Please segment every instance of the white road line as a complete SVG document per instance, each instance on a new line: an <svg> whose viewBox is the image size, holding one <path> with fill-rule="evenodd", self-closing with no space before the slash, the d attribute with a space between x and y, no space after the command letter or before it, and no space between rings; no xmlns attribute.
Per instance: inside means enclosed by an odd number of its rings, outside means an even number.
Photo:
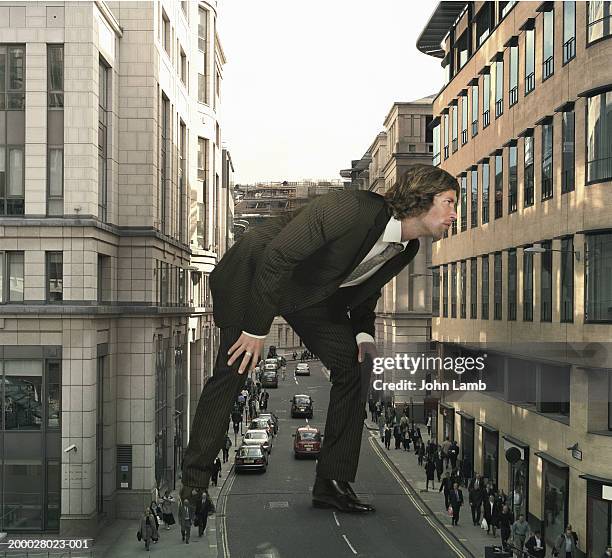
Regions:
<svg viewBox="0 0 612 558"><path fill-rule="evenodd" d="M305 418L307 425L309 422L309 421L307 417L306 420Z"/></svg>
<svg viewBox="0 0 612 558"><path fill-rule="evenodd" d="M220 525L221 531L221 537L223 548L223 552L224 558L230 558L230 554L227 534L226 511L227 498L232 487L236 477L234 469L232 467L231 472L232 477L226 481L228 484L220 507L221 507L222 520Z"/></svg>
<svg viewBox="0 0 612 558"><path fill-rule="evenodd" d="M353 553L353 554L357 555L357 551L355 549L351 544L349 540L346 535L343 534L342 536L349 547Z"/></svg>
<svg viewBox="0 0 612 558"><path fill-rule="evenodd" d="M340 524L338 519L337 516L336 512L333 512L334 519L338 527L340 527Z"/></svg>

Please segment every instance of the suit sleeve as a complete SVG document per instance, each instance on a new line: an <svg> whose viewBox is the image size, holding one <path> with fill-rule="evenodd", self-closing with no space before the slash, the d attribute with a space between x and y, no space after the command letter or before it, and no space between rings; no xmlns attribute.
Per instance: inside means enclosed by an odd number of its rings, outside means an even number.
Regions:
<svg viewBox="0 0 612 558"><path fill-rule="evenodd" d="M354 197L333 193L316 199L290 221L268 245L256 270L250 292L250 299L246 310L242 330L255 335L264 335L268 333L273 320L278 313L278 293L298 265L328 243L350 232L359 219L359 201Z"/></svg>
<svg viewBox="0 0 612 558"><path fill-rule="evenodd" d="M375 312L374 312L377 302L381 295L381 291L378 291L365 300L356 307L350 311L350 320L354 335L356 336L360 333L366 333L375 338Z"/></svg>

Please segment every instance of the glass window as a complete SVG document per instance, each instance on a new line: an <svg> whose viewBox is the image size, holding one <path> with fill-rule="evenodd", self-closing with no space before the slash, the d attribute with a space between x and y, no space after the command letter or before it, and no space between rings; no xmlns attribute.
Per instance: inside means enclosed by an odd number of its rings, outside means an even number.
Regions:
<svg viewBox="0 0 612 558"><path fill-rule="evenodd" d="M467 264L466 260L460 261L460 279L461 301L460 316L462 319L466 319L467 311Z"/></svg>
<svg viewBox="0 0 612 558"><path fill-rule="evenodd" d="M504 63L502 58L494 64L495 68L495 114L497 118L503 114L503 87L504 67Z"/></svg>
<svg viewBox="0 0 612 558"><path fill-rule="evenodd" d="M574 258L573 238L569 237L561 240L561 301L561 314L560 318L561 322L573 322L573 284L574 268L573 264Z"/></svg>
<svg viewBox="0 0 612 558"><path fill-rule="evenodd" d="M503 155L499 154L495 156L495 219L503 217Z"/></svg>
<svg viewBox="0 0 612 558"><path fill-rule="evenodd" d="M490 121L490 105L491 77L489 73L485 73L483 76L483 85L482 89L483 95L483 105L482 109L483 113L483 129L489 125Z"/></svg>
<svg viewBox="0 0 612 558"><path fill-rule="evenodd" d="M46 252L47 284L47 302L55 302L62 301L63 297L63 252Z"/></svg>
<svg viewBox="0 0 612 558"><path fill-rule="evenodd" d="M478 116L479 112L478 108L479 98L479 90L478 85L471 86L472 113L472 137L476 136L478 132Z"/></svg>
<svg viewBox="0 0 612 558"><path fill-rule="evenodd" d="M162 94L161 107L161 121L162 123L160 133L160 174L159 181L158 204L159 224L160 230L164 233L166 233L168 196L167 193L167 159L169 131L169 100Z"/></svg>
<svg viewBox="0 0 612 558"><path fill-rule="evenodd" d="M469 57L468 42L468 32L466 31L456 42L455 48L457 55L457 66L459 70L466 64Z"/></svg>
<svg viewBox="0 0 612 558"><path fill-rule="evenodd" d="M202 74L198 74L198 101L201 103L207 103L206 88L206 76Z"/></svg>
<svg viewBox="0 0 612 558"><path fill-rule="evenodd" d="M498 252L494 254L494 320L502 320L502 285L503 281L502 274L502 254Z"/></svg>
<svg viewBox="0 0 612 558"><path fill-rule="evenodd" d="M108 184L107 177L107 161L108 157L107 132L108 88L108 69L101 59L99 65L99 90L98 133L98 218L105 222L107 218Z"/></svg>
<svg viewBox="0 0 612 558"><path fill-rule="evenodd" d="M203 7L199 7L198 37L198 49L203 52L206 51L206 47L208 32L208 24L209 14L208 10L204 9Z"/></svg>
<svg viewBox="0 0 612 558"><path fill-rule="evenodd" d="M471 170L471 228L477 227L478 223L478 173L477 169Z"/></svg>
<svg viewBox="0 0 612 558"><path fill-rule="evenodd" d="M170 45L171 41L170 34L170 24L169 19L164 10L162 8L162 41L163 47L167 54L170 55Z"/></svg>
<svg viewBox="0 0 612 558"><path fill-rule="evenodd" d="M482 271L481 282L482 286L481 291L481 317L484 321L489 319L489 256L485 254L482 258Z"/></svg>
<svg viewBox="0 0 612 558"><path fill-rule="evenodd" d="M6 430L40 430L43 419L42 385L43 369L43 360L4 360L4 367L5 376L4 385L5 391L4 395L5 425Z"/></svg>
<svg viewBox="0 0 612 558"><path fill-rule="evenodd" d="M575 114L573 110L562 113L562 193L573 191L575 188Z"/></svg>
<svg viewBox="0 0 612 558"><path fill-rule="evenodd" d="M49 196L58 197L63 197L63 149L59 148L49 149Z"/></svg>
<svg viewBox="0 0 612 558"><path fill-rule="evenodd" d="M462 232L467 229L467 177L464 173L460 178L460 207L461 229Z"/></svg>
<svg viewBox="0 0 612 558"><path fill-rule="evenodd" d="M23 302L24 298L24 252L6 252L6 263L8 282L7 286L8 294L7 302Z"/></svg>
<svg viewBox="0 0 612 558"><path fill-rule="evenodd" d="M440 151L440 126L438 123L433 129L433 155L432 164L437 167L440 163L441 156Z"/></svg>
<svg viewBox="0 0 612 558"><path fill-rule="evenodd" d="M450 277L451 299L451 318L457 318L457 263L452 263L449 270L450 272Z"/></svg>
<svg viewBox="0 0 612 558"><path fill-rule="evenodd" d="M47 374L46 376L47 390L46 396L47 400L47 428L60 428L61 410L61 363L58 361L47 361Z"/></svg>
<svg viewBox="0 0 612 558"><path fill-rule="evenodd" d="M575 39L576 29L575 23L576 15L576 2L572 0L567 0L563 2L563 62L564 64L575 57L576 51L576 43Z"/></svg>
<svg viewBox="0 0 612 558"><path fill-rule="evenodd" d="M12 147L8 149L9 158L8 156L9 176L7 192L8 196L20 197L24 197L24 151L22 147Z"/></svg>
<svg viewBox="0 0 612 558"><path fill-rule="evenodd" d="M541 316L540 318L542 322L552 322L552 246L551 241L546 241L541 243L541 247L546 251L540 254L541 258Z"/></svg>
<svg viewBox="0 0 612 558"><path fill-rule="evenodd" d="M439 268L433 268L432 271L432 314L435 318L440 316L440 272Z"/></svg>
<svg viewBox="0 0 612 558"><path fill-rule="evenodd" d="M442 265L442 272L441 276L442 282L443 309L443 317L446 318L448 317L448 286L449 284L447 270L448 267L448 273L450 273L450 266Z"/></svg>
<svg viewBox="0 0 612 558"><path fill-rule="evenodd" d="M484 430L483 445L483 458L484 463L483 476L486 480L492 482L496 488L498 485L498 433L487 430Z"/></svg>
<svg viewBox="0 0 612 558"><path fill-rule="evenodd" d="M518 102L518 61L519 57L518 46L510 47L510 60L509 93L509 106L512 106Z"/></svg>
<svg viewBox="0 0 612 558"><path fill-rule="evenodd" d="M585 318L586 322L612 321L612 233L592 234L586 237L585 279L586 283Z"/></svg>
<svg viewBox="0 0 612 558"><path fill-rule="evenodd" d="M47 53L48 85L48 108L62 108L64 105L63 101L64 79L64 49L63 45L48 45Z"/></svg>
<svg viewBox="0 0 612 558"><path fill-rule="evenodd" d="M473 257L470 261L470 319L477 319L477 297L478 289L477 266L477 259Z"/></svg>
<svg viewBox="0 0 612 558"><path fill-rule="evenodd" d="M4 459L4 516L5 520L4 527L8 529L31 531L39 531L43 529L43 514L42 510L43 490L43 467L41 459Z"/></svg>
<svg viewBox="0 0 612 558"><path fill-rule="evenodd" d="M612 23L612 1L588 1L587 24L587 41L590 43L597 40L611 35Z"/></svg>
<svg viewBox="0 0 612 558"><path fill-rule="evenodd" d="M516 320L517 292L517 267L516 250L508 250L508 316L507 318L510 322Z"/></svg>
<svg viewBox="0 0 612 558"><path fill-rule="evenodd" d="M557 539L563 532L567 524L568 508L568 470L560 468L547 461L543 461L543 474L544 484L543 488L544 510L544 537L547 544L552 547Z"/></svg>
<svg viewBox="0 0 612 558"><path fill-rule="evenodd" d="M552 9L543 13L543 80L545 80L551 76L554 72L554 10Z"/></svg>
<svg viewBox="0 0 612 558"><path fill-rule="evenodd" d="M533 253L524 251L523 254L523 321L533 321Z"/></svg>
<svg viewBox="0 0 612 558"><path fill-rule="evenodd" d="M492 16L492 12L491 8L493 4L489 2L484 2L482 8L479 12L477 16L476 27L476 32L477 44L478 46L482 45L490 33Z"/></svg>
<svg viewBox="0 0 612 558"><path fill-rule="evenodd" d="M553 127L552 123L542 125L542 201L553 197L554 190L553 179Z"/></svg>
<svg viewBox="0 0 612 558"><path fill-rule="evenodd" d="M534 201L534 138L531 136L525 136L524 141L524 208L533 205Z"/></svg>
<svg viewBox="0 0 612 558"><path fill-rule="evenodd" d="M485 224L489 222L489 190L490 170L488 162L484 162L482 166L482 223Z"/></svg>
<svg viewBox="0 0 612 558"><path fill-rule="evenodd" d="M587 109L587 182L598 182L612 179L612 91L588 98Z"/></svg>
<svg viewBox="0 0 612 558"><path fill-rule="evenodd" d="M451 106L452 116L452 147L454 153L457 150L458 146L458 106Z"/></svg>
<svg viewBox="0 0 612 558"><path fill-rule="evenodd" d="M467 142L468 138L468 134L467 130L468 126L468 99L467 94L462 96L462 146Z"/></svg>
<svg viewBox="0 0 612 558"><path fill-rule="evenodd" d="M535 88L535 29L525 30L525 94L527 94Z"/></svg>
<svg viewBox="0 0 612 558"><path fill-rule="evenodd" d="M448 158L449 154L449 118L448 114L444 114L444 159Z"/></svg>
<svg viewBox="0 0 612 558"><path fill-rule="evenodd" d="M509 148L509 178L508 213L514 213L517 209L518 187L517 165L518 149L516 145L511 145Z"/></svg>

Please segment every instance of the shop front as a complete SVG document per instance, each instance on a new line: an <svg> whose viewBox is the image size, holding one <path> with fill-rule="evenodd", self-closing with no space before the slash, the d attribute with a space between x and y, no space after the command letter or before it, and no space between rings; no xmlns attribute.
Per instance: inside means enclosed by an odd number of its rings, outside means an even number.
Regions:
<svg viewBox="0 0 612 558"><path fill-rule="evenodd" d="M460 444L461 458L461 473L467 478L472 478L475 469L474 456L475 422L474 417L462 411L458 411L458 413L461 417L461 440Z"/></svg>
<svg viewBox="0 0 612 558"><path fill-rule="evenodd" d="M565 527L568 523L569 507L569 466L543 451L534 453L542 460L543 470L542 501L544 502L543 535L547 544L552 546L557 539L564 531Z"/></svg>
<svg viewBox="0 0 612 558"><path fill-rule="evenodd" d="M507 457L509 449L515 448L517 452L516 455L520 455L520 459L514 462L509 461L508 466L508 486L511 494L513 494L512 500L513 504L513 512L516 518L522 513L528 521L529 519L528 494L529 482L529 446L523 442L509 435L503 435L503 441L504 451Z"/></svg>
<svg viewBox="0 0 612 558"><path fill-rule="evenodd" d="M498 487L499 453L499 433L497 429L483 422L476 423L482 428L482 434L483 476L486 480L492 482L495 487Z"/></svg>
<svg viewBox="0 0 612 558"><path fill-rule="evenodd" d="M587 558L599 558L604 555L606 548L612 545L612 478L603 478L587 474L579 476L587 481Z"/></svg>

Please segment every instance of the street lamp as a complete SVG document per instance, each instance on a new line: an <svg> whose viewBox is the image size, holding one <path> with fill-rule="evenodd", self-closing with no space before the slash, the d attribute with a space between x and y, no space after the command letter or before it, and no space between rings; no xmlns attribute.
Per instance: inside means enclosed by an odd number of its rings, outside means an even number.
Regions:
<svg viewBox="0 0 612 558"><path fill-rule="evenodd" d="M559 252L566 253L573 253L575 256L577 261L580 261L580 252L575 250L562 250L542 247L541 244L537 243L529 247L524 248L524 252L535 253Z"/></svg>

